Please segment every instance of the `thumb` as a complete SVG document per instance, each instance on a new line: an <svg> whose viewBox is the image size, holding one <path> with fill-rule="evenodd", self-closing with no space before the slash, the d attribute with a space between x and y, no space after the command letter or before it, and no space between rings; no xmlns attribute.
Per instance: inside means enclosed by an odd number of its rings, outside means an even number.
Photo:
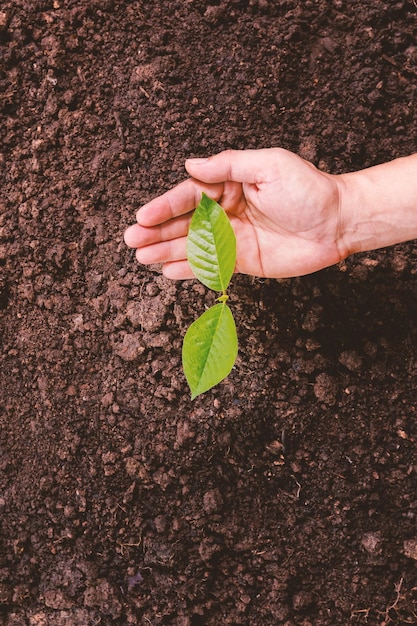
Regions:
<svg viewBox="0 0 417 626"><path fill-rule="evenodd" d="M268 169L268 163L271 163L271 153L276 150L268 148L257 150L227 150L207 158L194 158L186 160L185 165L187 172L194 178L207 183L216 183L230 181L245 183L253 183L265 181L265 170Z"/></svg>

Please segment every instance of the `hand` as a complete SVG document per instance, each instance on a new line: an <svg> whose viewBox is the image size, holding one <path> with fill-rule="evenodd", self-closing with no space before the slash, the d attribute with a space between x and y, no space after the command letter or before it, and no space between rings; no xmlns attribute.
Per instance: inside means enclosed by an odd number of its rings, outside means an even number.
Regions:
<svg viewBox="0 0 417 626"><path fill-rule="evenodd" d="M310 273L341 261L349 253L343 242L340 206L340 188L337 176L321 172L308 162L288 151L278 148L222 152L207 159L190 159L186 161L186 168L191 177L139 209L136 223L127 229L124 237L127 245L136 249L137 260L145 264L162 263L164 276L174 279L192 278L193 274L186 259L186 238L193 210L200 200L203 191L222 205L230 219L237 238L237 272L263 277L292 277Z"/></svg>

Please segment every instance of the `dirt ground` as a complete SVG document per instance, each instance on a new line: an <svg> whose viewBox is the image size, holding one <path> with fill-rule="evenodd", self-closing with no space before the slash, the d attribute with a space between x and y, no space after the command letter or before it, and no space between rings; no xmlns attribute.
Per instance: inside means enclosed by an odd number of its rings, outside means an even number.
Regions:
<svg viewBox="0 0 417 626"><path fill-rule="evenodd" d="M0 180L0 425L0 623L4 626L157 626L417 624L417 248L414 242L350 258L343 264L298 280L262 280L236 275L230 293L241 345L236 367L224 383L192 402L181 370L180 355L184 331L214 297L194 281L168 282L156 268L140 267L121 239L138 206L185 178L184 158L211 154L227 148L287 147L333 174L364 167L417 151L417 7L413 1L215 0L2 0L0 7Z"/></svg>

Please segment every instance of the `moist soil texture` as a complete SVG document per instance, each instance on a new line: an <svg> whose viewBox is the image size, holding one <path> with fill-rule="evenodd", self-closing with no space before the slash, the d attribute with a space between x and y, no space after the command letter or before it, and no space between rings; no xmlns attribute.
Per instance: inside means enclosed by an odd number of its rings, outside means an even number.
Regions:
<svg viewBox="0 0 417 626"><path fill-rule="evenodd" d="M296 152L326 172L338 173L359 169L417 151L417 7L413 1L235 0L3 0L0 6L1 82L0 192L0 623L4 626L155 626L417 624L417 248L413 242L351 257L339 265L302 278L271 280L236 275L229 290L240 342L239 358L229 378L192 402L181 368L181 344L186 328L214 299L197 281L169 282L157 266L141 267L121 239L140 205L185 179L184 159L225 150L281 146Z"/></svg>

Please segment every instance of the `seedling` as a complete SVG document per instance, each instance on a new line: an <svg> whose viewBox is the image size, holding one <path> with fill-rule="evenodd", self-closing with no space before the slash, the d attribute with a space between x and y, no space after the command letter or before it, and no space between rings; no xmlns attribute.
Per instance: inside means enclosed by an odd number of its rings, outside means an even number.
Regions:
<svg viewBox="0 0 417 626"><path fill-rule="evenodd" d="M187 240L187 259L197 279L208 288L222 294L216 299L217 303L204 312L200 317L191 324L184 337L182 353L183 368L193 399L211 388L228 376L236 360L238 349L236 327L232 313L227 303L228 299L227 290L235 268L236 258L236 239L230 222L223 208L216 202L203 193L201 200L194 213L190 225Z"/></svg>

